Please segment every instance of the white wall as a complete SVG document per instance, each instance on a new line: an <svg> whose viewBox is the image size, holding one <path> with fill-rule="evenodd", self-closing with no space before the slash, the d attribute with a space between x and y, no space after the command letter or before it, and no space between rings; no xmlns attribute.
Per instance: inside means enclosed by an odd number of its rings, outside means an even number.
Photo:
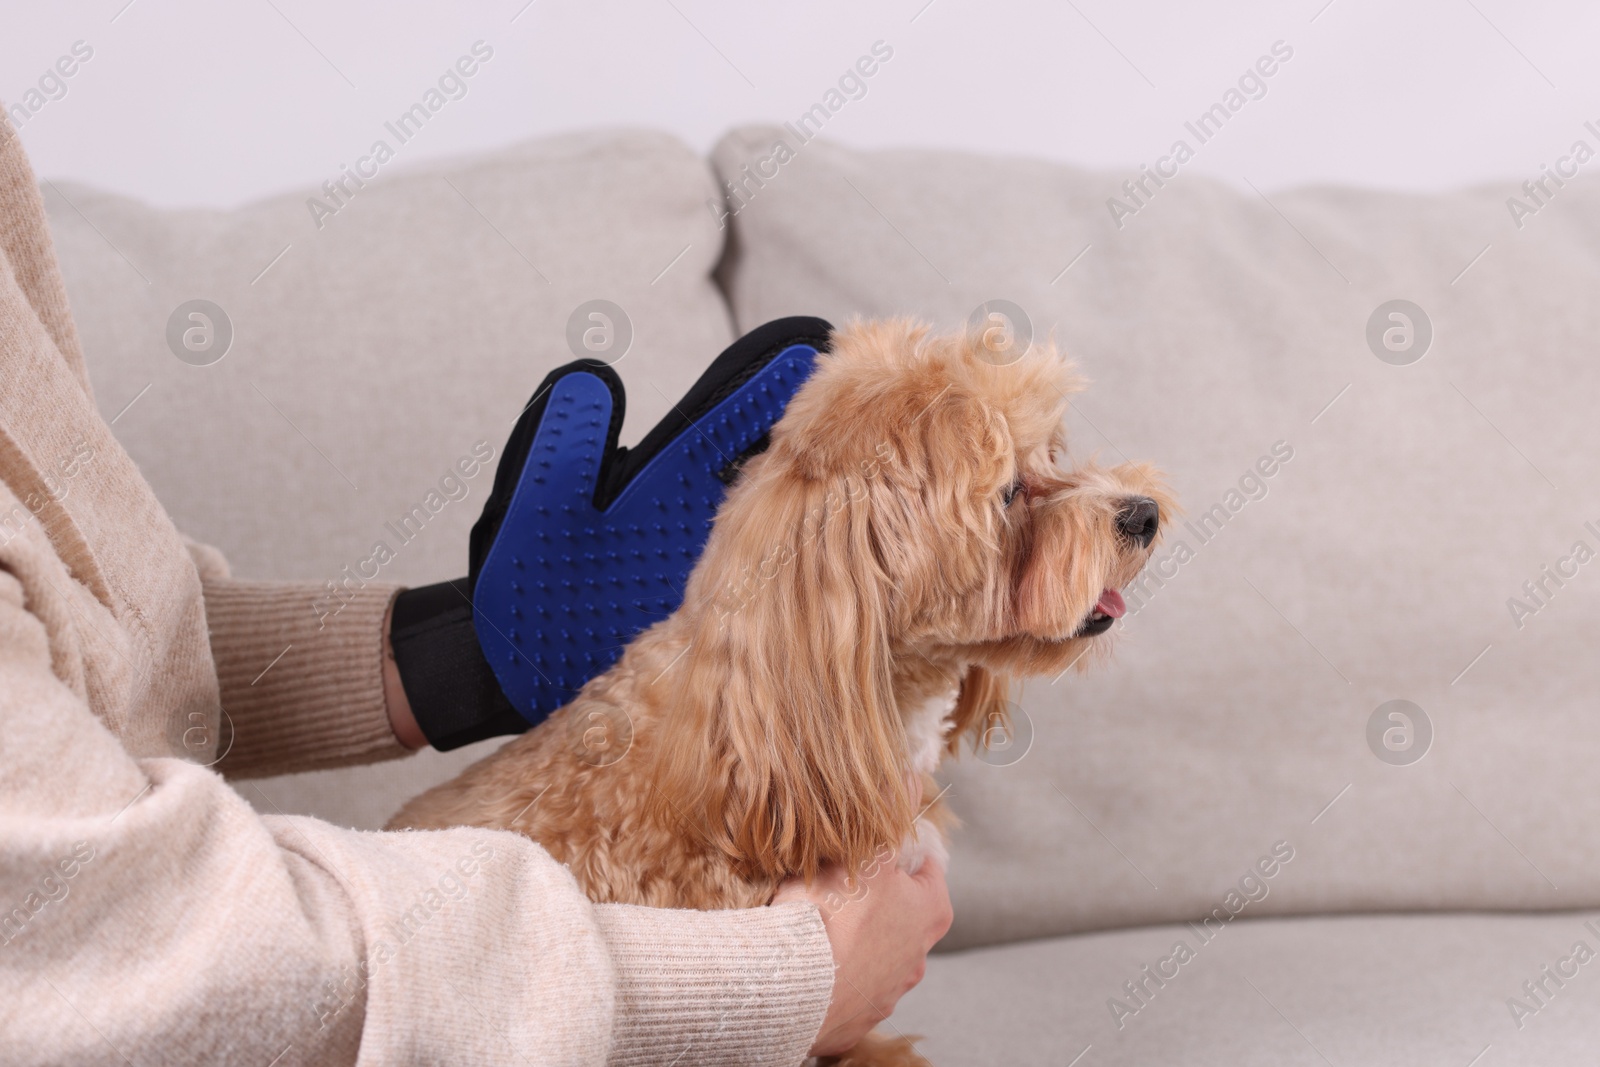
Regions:
<svg viewBox="0 0 1600 1067"><path fill-rule="evenodd" d="M1203 4L1171 0L895 0L891 3L758 4L719 0L509 0L473 4L390 0L333 4L311 0L112 0L50 5L10 0L0 47L0 97L13 104L79 39L94 53L66 84L67 92L28 117L20 132L41 176L82 180L165 205L229 205L334 177L478 38L493 46L495 56L397 161L396 166L595 123L665 127L703 150L735 122L794 117L816 101L876 39L893 46L894 57L828 126L828 135L859 146L930 145L1043 156L1095 166L1132 167L1154 159L1276 39L1293 46L1294 57L1195 160L1192 168L1269 189L1310 181L1437 189L1490 178L1532 178L1600 116L1600 67L1592 59L1600 8L1570 0L1533 4L1504 0L1256 0Z"/></svg>

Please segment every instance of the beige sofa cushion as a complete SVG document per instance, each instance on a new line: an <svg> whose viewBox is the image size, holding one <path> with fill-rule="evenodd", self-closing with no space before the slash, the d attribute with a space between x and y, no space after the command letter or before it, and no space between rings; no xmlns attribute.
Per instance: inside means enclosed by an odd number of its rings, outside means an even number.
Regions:
<svg viewBox="0 0 1600 1067"><path fill-rule="evenodd" d="M679 142L656 133L614 132L559 137L413 173L385 173L316 226L307 190L229 211L160 211L90 189L45 183L46 203L100 409L185 533L224 549L236 575L330 581L384 540L396 554L379 579L416 585L466 574L468 533L493 481L493 463L469 479L446 480L480 440L499 452L520 409L547 371L576 357L566 341L569 315L586 300L607 299L623 307L633 326L632 346L616 365L630 393L623 442L642 436L731 339L729 316L710 275L724 242L705 200L716 192L707 164ZM403 801L497 741L442 757L436 754L386 767L314 775L266 786L276 804L358 826L379 826ZM215 302L232 322L232 348L217 362L198 367L177 357L167 341L169 316L195 297ZM404 545L390 527L443 483L443 507Z"/></svg>
<svg viewBox="0 0 1600 1067"><path fill-rule="evenodd" d="M1239 921L1204 943L1185 925L1081 935L935 956L923 983L904 998L889 1022L904 1033L925 1035L920 1047L939 1067L1116 1067L1171 1063L1202 1067L1326 1067L1330 1064L1397 1067L1431 1064L1545 1067L1593 1062L1600 1001L1599 915L1565 912L1546 915L1428 915ZM1181 939L1192 953L1180 964L1173 949ZM1143 983L1142 1002L1123 988L1129 982ZM1534 1000L1522 983L1544 983Z"/></svg>
<svg viewBox="0 0 1600 1067"><path fill-rule="evenodd" d="M986 300L1012 300L1076 356L1095 385L1068 416L1077 456L1150 458L1166 468L1189 513L1156 556L1164 565L1116 636L1116 659L1086 676L1032 682L1018 699L1032 727L1031 751L1009 766L966 759L948 770L951 803L967 821L954 846L955 946L1206 914L1278 840L1298 851L1251 914L1357 909L1562 907L1600 904L1600 705L1600 562L1578 563L1573 546L1600 552L1600 368L1594 346L1600 331L1600 189L1571 181L1517 229L1501 188L1430 197L1328 189L1255 195L1181 172L1117 225L1106 203L1129 177L1048 164L921 151L861 152L813 141L780 166L768 161L783 130L749 129L729 135L713 154L720 173L747 182L723 279L741 329L780 315L916 315L954 327ZM1424 356L1385 348L1386 310L1369 346L1369 318L1396 298L1421 305L1434 334ZM1410 700L1431 722L1431 749L1418 763L1396 764L1406 725L1380 706ZM1515 620L1507 602L1541 579L1553 595ZM1561 588L1541 576L1546 565L1568 572Z"/></svg>

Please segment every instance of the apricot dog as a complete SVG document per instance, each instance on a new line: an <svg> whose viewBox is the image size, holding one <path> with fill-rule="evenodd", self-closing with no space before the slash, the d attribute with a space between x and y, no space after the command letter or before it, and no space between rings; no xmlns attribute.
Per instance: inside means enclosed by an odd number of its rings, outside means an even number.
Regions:
<svg viewBox="0 0 1600 1067"><path fill-rule="evenodd" d="M892 320L840 329L771 433L771 447L750 460L725 498L679 610L633 639L619 662L538 727L401 809L390 828L490 827L526 834L563 862L595 901L712 909L764 906L787 877L812 877L825 862L855 870L890 849L909 870L943 849L943 828L953 822L937 800L921 813L903 785L909 771L928 777L944 754L1006 722L1008 679L1080 667L1125 608L1119 592L1146 563L1171 507L1158 475L1144 464L1064 467L1064 412L1081 383L1068 362L1046 343L1010 360L997 358L974 333L939 336L909 321ZM841 1059L850 1064L923 1063L907 1039L873 1035Z"/></svg>

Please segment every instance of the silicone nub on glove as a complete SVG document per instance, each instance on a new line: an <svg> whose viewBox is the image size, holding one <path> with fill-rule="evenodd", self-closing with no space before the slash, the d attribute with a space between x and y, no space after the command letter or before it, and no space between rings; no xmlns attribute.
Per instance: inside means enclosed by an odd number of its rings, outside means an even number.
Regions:
<svg viewBox="0 0 1600 1067"><path fill-rule="evenodd" d="M565 365L547 376L520 417L500 458L489 500L471 533L468 578L401 592L394 609L390 635L401 677L418 723L432 746L445 751L487 737L524 731L573 698L585 682L612 666L632 636L675 611L723 495L745 460L767 447L768 432L827 346L832 327L821 319L801 317L773 321L747 334L722 353L666 417L632 449L616 445L626 402L622 382L610 365L586 359Z"/></svg>

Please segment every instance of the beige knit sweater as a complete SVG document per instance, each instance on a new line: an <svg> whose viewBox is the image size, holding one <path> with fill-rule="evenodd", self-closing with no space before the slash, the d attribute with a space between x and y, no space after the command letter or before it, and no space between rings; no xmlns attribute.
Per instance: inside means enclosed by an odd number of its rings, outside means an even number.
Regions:
<svg viewBox="0 0 1600 1067"><path fill-rule="evenodd" d="M0 1062L7 1064L602 1064L794 1064L802 1059L824 1016L834 977L829 942L813 906L705 913L590 904L565 869L527 839L501 832L364 833L301 817L259 815L226 779L382 759L403 754L388 727L381 690L380 629L392 590L370 586L319 633L308 587L233 580L216 550L185 543L94 405L32 174L16 137L0 115Z"/></svg>

